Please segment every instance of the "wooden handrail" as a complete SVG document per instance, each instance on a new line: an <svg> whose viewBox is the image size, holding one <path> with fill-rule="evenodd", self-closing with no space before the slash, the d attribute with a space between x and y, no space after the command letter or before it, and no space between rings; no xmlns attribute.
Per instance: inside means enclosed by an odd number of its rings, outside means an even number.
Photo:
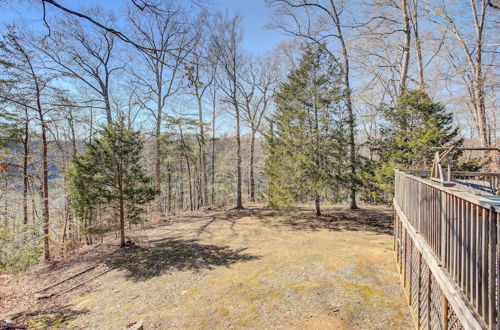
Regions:
<svg viewBox="0 0 500 330"><path fill-rule="evenodd" d="M452 173L452 177L470 176L471 177L500 177L500 173L485 172L481 172L459 171L453 171ZM431 172L430 170L412 170L400 169L400 171L401 171L408 174L415 174L429 176Z"/></svg>
<svg viewBox="0 0 500 330"><path fill-rule="evenodd" d="M484 208L487 208L491 210L496 212L500 212L500 201L495 201L489 198L479 195L472 194L462 190L452 187L448 187L444 186L439 183L435 182L406 173L406 170L400 170L396 169L396 173L400 173L405 176L423 183L424 184L431 186L437 189L458 197L462 199L478 205Z"/></svg>

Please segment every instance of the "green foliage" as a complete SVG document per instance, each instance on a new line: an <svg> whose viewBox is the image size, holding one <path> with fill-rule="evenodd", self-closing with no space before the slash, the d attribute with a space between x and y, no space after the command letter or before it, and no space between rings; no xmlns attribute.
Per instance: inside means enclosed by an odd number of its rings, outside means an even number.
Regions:
<svg viewBox="0 0 500 330"><path fill-rule="evenodd" d="M126 127L122 119L116 123L109 125L100 131L99 136L88 147L85 153L75 158L66 173L67 180L73 208L76 214L86 225L88 232L100 232L106 227L94 225L99 207L110 205L116 210L123 206L126 220L131 223L138 223L141 219L142 206L152 200L156 192L151 185L151 178L144 173L140 163L140 159L143 148L143 144L140 133Z"/></svg>
<svg viewBox="0 0 500 330"><path fill-rule="evenodd" d="M459 171L473 172L477 172L481 170L483 165L480 158L473 158L469 160L466 160L462 158L460 158L454 168L454 170Z"/></svg>
<svg viewBox="0 0 500 330"><path fill-rule="evenodd" d="M360 170L358 174L364 188L359 190L359 195L362 200L371 204L377 204L379 203L392 204L392 197L394 174L394 170L395 166L394 163L385 163L364 158L359 157L359 161L361 162Z"/></svg>
<svg viewBox="0 0 500 330"><path fill-rule="evenodd" d="M385 124L381 130L381 138L375 141L369 141L371 149L378 156L377 160L365 160L365 165L361 174L364 178L365 192L360 195L362 199L375 203L391 203L393 192L393 184L394 168L419 169L431 169L434 152L430 147L457 145L462 144L463 138L459 137L458 128L454 127L452 114L446 110L444 105L438 102L433 102L427 94L420 90L411 90L400 97L396 107L386 107L384 111Z"/></svg>
<svg viewBox="0 0 500 330"><path fill-rule="evenodd" d="M397 107L388 107L383 113L387 123L381 132L382 138L378 144L378 152L383 162L393 162L397 166L404 168L419 169L430 169L435 152L430 147L437 146L457 145L462 143L463 139L459 137L458 128L454 127L452 114L446 110L444 105L438 102L433 102L427 94L420 90L411 90L399 98Z"/></svg>
<svg viewBox="0 0 500 330"><path fill-rule="evenodd" d="M276 97L276 110L273 117L273 128L268 137L267 156L264 173L268 176L268 186L265 192L269 204L276 206L289 205L293 203L313 200L319 196L336 195L340 191L339 186L346 182L346 143L345 139L346 115L341 100L343 95L338 68L334 64L335 62L323 48L309 44L305 50L299 67L290 73L286 82L281 85Z"/></svg>
<svg viewBox="0 0 500 330"><path fill-rule="evenodd" d="M41 223L37 225L24 225L20 223L10 228L6 227L0 229L0 269L7 269L10 271L21 271L25 269L29 266L38 263L39 260L43 253L43 232L41 227Z"/></svg>

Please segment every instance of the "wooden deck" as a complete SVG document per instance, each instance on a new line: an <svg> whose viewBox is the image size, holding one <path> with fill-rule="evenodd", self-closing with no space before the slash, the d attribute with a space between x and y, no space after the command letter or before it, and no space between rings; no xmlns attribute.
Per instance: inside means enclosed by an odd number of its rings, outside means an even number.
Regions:
<svg viewBox="0 0 500 330"><path fill-rule="evenodd" d="M417 327L431 329L500 329L498 314L500 307L498 298L500 283L498 258L500 254L498 239L500 235L500 198L490 195L486 197L487 191L480 195L467 192L462 185L447 187L440 184L423 178L425 171L401 171L397 170L395 174L395 227L394 234L396 255L403 283L414 318ZM492 187L498 186L498 174L482 175L467 173L456 180L476 178L480 181L488 181Z"/></svg>

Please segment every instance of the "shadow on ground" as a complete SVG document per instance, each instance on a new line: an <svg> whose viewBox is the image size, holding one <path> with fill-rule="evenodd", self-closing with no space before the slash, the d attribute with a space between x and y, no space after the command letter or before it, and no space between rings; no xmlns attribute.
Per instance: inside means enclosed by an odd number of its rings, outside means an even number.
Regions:
<svg viewBox="0 0 500 330"><path fill-rule="evenodd" d="M288 226L295 230L315 231L323 229L335 231L368 231L380 234L392 235L393 231L393 216L392 212L389 208L383 209L370 207L354 210L343 209L338 207L325 209L323 215L318 217L310 209L303 207L297 207L286 210L267 208L251 208L238 211L229 212L224 220L233 222L240 218L247 217L258 217L264 224L273 226L280 225Z"/></svg>
<svg viewBox="0 0 500 330"><path fill-rule="evenodd" d="M147 245L140 246L136 245L131 246L118 251L117 256L111 259L106 263L108 267L125 270L127 271L126 277L136 281L145 280L154 277L159 276L174 270L184 271L186 270L197 271L205 269L212 269L217 266L224 266L228 267L233 264L239 262L244 262L256 259L259 257L242 252L247 248L237 250L233 250L226 246L220 246L208 244L201 244L195 239L166 238L154 241L149 241Z"/></svg>
<svg viewBox="0 0 500 330"><path fill-rule="evenodd" d="M336 210L325 214L319 217L309 214L297 217L293 217L283 220L283 223L288 225L297 230L315 230L324 229L338 231L368 231L380 234L385 234L392 235L393 231L393 226L392 213L373 209L361 209L357 210Z"/></svg>
<svg viewBox="0 0 500 330"><path fill-rule="evenodd" d="M88 313L88 310L74 310L68 307L61 308L57 307L47 310L30 311L29 313L21 313L12 317L15 321L15 323L19 325L23 324L29 329L37 329L60 328L69 326L71 321L77 319L78 316ZM1 326L0 329L4 329Z"/></svg>

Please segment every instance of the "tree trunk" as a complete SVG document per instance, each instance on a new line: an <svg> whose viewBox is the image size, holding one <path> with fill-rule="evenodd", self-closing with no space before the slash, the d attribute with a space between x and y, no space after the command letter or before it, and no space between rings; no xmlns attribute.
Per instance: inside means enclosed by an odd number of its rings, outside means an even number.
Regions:
<svg viewBox="0 0 500 330"><path fill-rule="evenodd" d="M161 149L161 140L160 142L161 128L162 111L161 102L161 95L159 94L157 113L156 123L155 136L155 188L159 193L161 190L161 161L160 157ZM161 197L161 192L160 195Z"/></svg>
<svg viewBox="0 0 500 330"><path fill-rule="evenodd" d="M125 239L125 229L124 202L122 196L119 201L119 211L120 231L120 245L121 247L125 247L126 244Z"/></svg>
<svg viewBox="0 0 500 330"><path fill-rule="evenodd" d="M43 216L44 220L45 250L45 260L48 261L51 259L49 241L49 225L50 221L49 210L49 203L48 164L48 146L46 130L46 124L43 118L43 113L40 106L39 110L42 129L43 160ZM38 100L37 103L41 103Z"/></svg>
<svg viewBox="0 0 500 330"><path fill-rule="evenodd" d="M184 163L181 155L180 164L180 176L178 176L179 188L179 205L180 211L183 211L184 209Z"/></svg>
<svg viewBox="0 0 500 330"><path fill-rule="evenodd" d="M51 259L50 248L49 230L50 218L49 212L48 171L48 147L46 123L44 119L44 114L41 103L41 90L39 82L30 58L23 48L18 43L17 45L27 63L28 64L35 89L36 102L37 110L41 126L42 144L42 167L43 171L42 186L42 202L44 226L44 236L45 234L44 245L45 251L44 258L47 262Z"/></svg>
<svg viewBox="0 0 500 330"><path fill-rule="evenodd" d="M119 214L120 236L120 245L121 247L125 247L125 216L124 207L123 188L124 190L123 183L123 175L122 177L123 166L121 162L118 165L117 173L118 177L119 209Z"/></svg>
<svg viewBox="0 0 500 330"><path fill-rule="evenodd" d="M340 23L340 18L333 0L330 0L330 4L333 12L334 23L337 31L337 37L340 43L343 60L343 77L345 88L345 101L348 113L349 133L349 147L350 189L350 209L357 209L356 196L356 162L355 139L355 121L352 103L352 97L350 85L349 70L350 70L348 53L346 44L344 40Z"/></svg>
<svg viewBox="0 0 500 330"><path fill-rule="evenodd" d="M103 96L105 103L105 107L107 123L108 125L112 124L112 119L111 108L109 99L109 95L107 89L106 89L103 94Z"/></svg>
<svg viewBox="0 0 500 330"><path fill-rule="evenodd" d="M202 202L203 206L208 204L208 179L207 175L206 154L206 148L205 135L203 119L203 115L201 98L198 96L198 106L199 118L200 140L200 169L202 180L201 184L201 188L203 192L203 197Z"/></svg>
<svg viewBox="0 0 500 330"><path fill-rule="evenodd" d="M215 96L214 98L212 114L212 147L211 168L212 171L211 176L211 204L214 205L215 203L215 156L216 158L215 151L215 122L216 118L215 109Z"/></svg>
<svg viewBox="0 0 500 330"><path fill-rule="evenodd" d="M407 89L407 82L409 62L410 57L411 35L409 16L408 15L407 0L401 0L401 8L404 24L405 43L403 47L402 61L401 65L400 80L400 93L401 95L405 93Z"/></svg>
<svg viewBox="0 0 500 330"><path fill-rule="evenodd" d="M487 132L487 122L484 99L484 86L482 74L482 39L480 34L477 39L478 43L478 47L476 57L476 62L474 87L476 111L477 116L480 141L483 147L490 147L490 141Z"/></svg>
<svg viewBox="0 0 500 330"><path fill-rule="evenodd" d="M172 193L172 184L171 171L169 168L168 176L168 180L167 205L167 211L168 213L172 213L172 205L171 201Z"/></svg>
<svg viewBox="0 0 500 330"><path fill-rule="evenodd" d="M255 130L252 130L251 135L250 157L250 198L251 202L255 202L255 186L254 167L255 147Z"/></svg>
<svg viewBox="0 0 500 330"><path fill-rule="evenodd" d="M315 206L316 216L321 216L320 201L320 196L317 194L315 198Z"/></svg>
<svg viewBox="0 0 500 330"><path fill-rule="evenodd" d="M189 189L190 206L190 210L193 211L194 209L193 200L192 181L190 163L188 158L185 154L186 164L187 164Z"/></svg>
<svg viewBox="0 0 500 330"><path fill-rule="evenodd" d="M487 127L487 122L484 98L484 85L482 69L482 48L483 44L482 42L486 8L487 4L486 0L481 0L481 11L478 19L477 11L473 0L471 0L470 3L473 13L474 22L476 33L476 45L477 49L476 52L474 76L475 76L474 83L474 88L476 103L475 101L480 140L483 147L490 147L490 139L488 138ZM488 153L485 152L486 158Z"/></svg>
<svg viewBox="0 0 500 330"><path fill-rule="evenodd" d="M419 34L419 27L418 22L419 18L418 13L418 0L413 0L413 14L411 17L413 31L415 42L415 48L417 57L417 61L419 77L419 85L420 89L425 90L426 87L424 75L424 66L423 62L421 42Z"/></svg>
<svg viewBox="0 0 500 330"><path fill-rule="evenodd" d="M29 149L29 130L28 111L25 107L25 124L24 131L23 148L24 152L23 159L23 222L26 226L28 223L28 188L29 182L28 171Z"/></svg>
<svg viewBox="0 0 500 330"><path fill-rule="evenodd" d="M235 109L236 117L236 130L237 152L237 189L236 204L235 209L243 209L242 200L242 179L241 166L242 162L241 151L240 123L240 117L239 108L236 99L236 93L234 90L233 95L233 100ZM234 81L235 90L236 88L236 81Z"/></svg>

